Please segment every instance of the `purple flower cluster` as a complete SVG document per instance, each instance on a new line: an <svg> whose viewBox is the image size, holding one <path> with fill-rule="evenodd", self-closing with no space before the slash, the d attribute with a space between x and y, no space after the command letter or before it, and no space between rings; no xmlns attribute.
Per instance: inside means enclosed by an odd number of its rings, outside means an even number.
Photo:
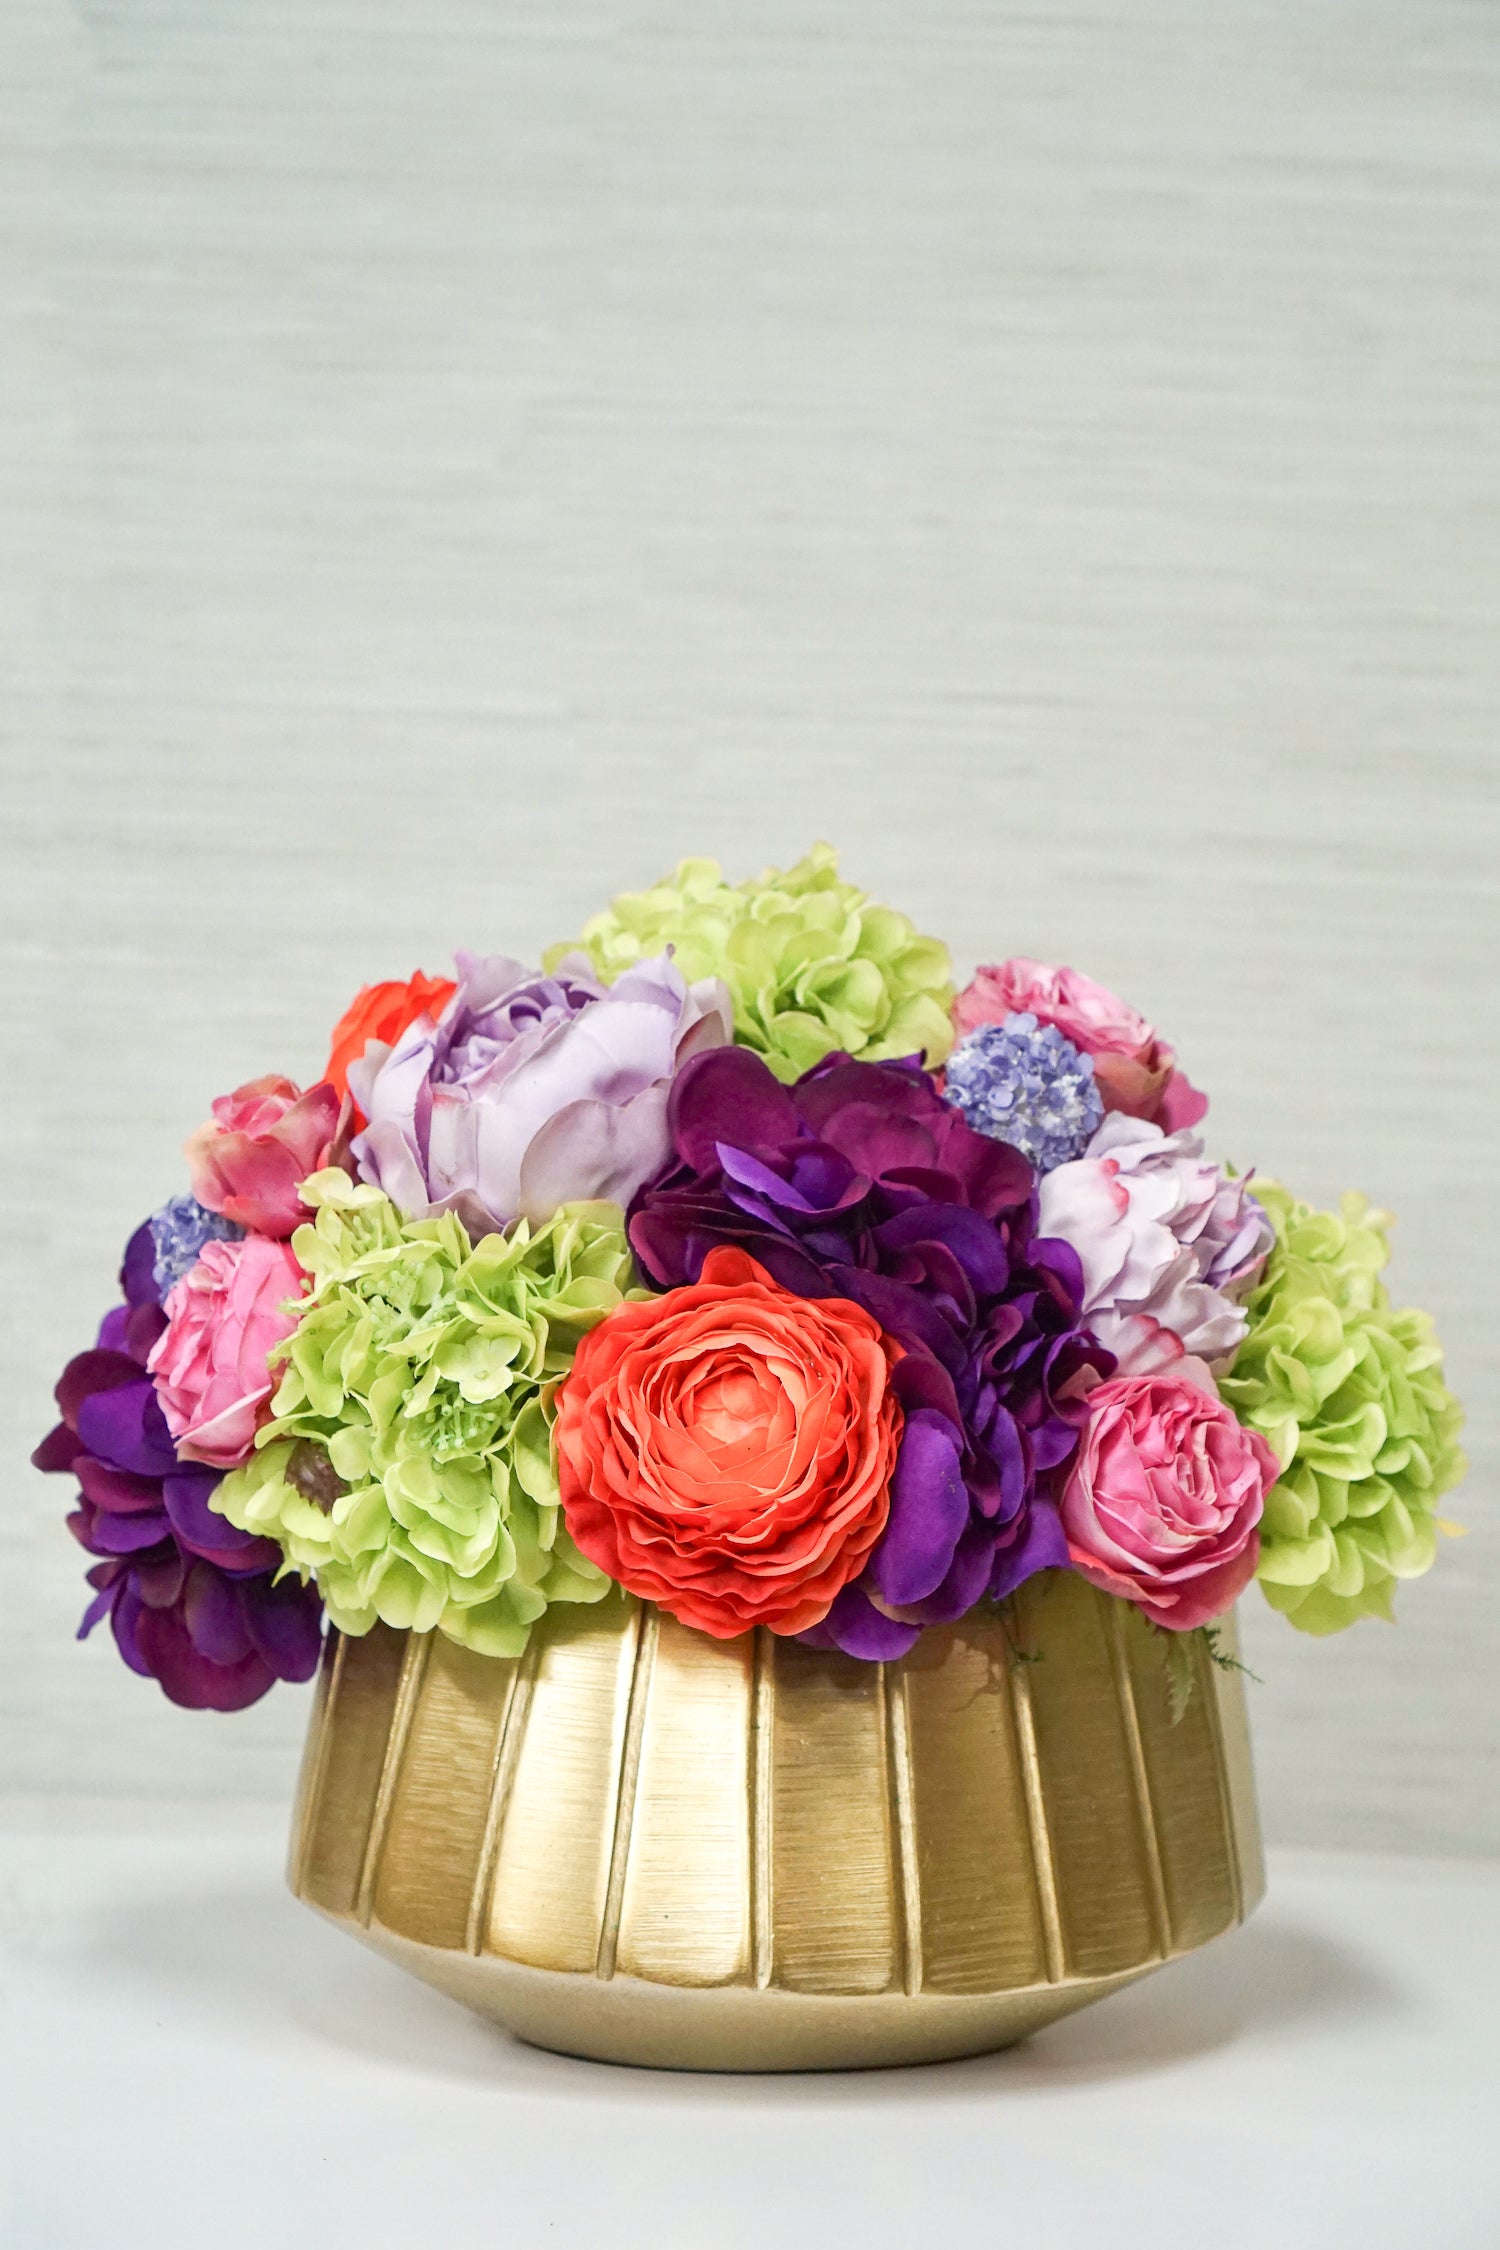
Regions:
<svg viewBox="0 0 1500 2250"><path fill-rule="evenodd" d="M72 1473L81 1495L68 1527L88 1553L100 1558L86 1575L95 1593L80 1627L80 1639L107 1615L124 1661L136 1672L156 1679L171 1700L186 1707L236 1710L256 1701L278 1680L306 1680L317 1667L322 1609L316 1591L291 1579L273 1582L283 1557L274 1543L238 1531L208 1505L220 1473L178 1457L146 1369L150 1350L166 1324L153 1267L159 1251L149 1222L131 1237L120 1276L126 1302L104 1317L94 1348L72 1358L55 1389L62 1420L34 1452L39 1469Z"/></svg>
<svg viewBox="0 0 1500 2250"><path fill-rule="evenodd" d="M739 1244L782 1286L804 1297L843 1296L863 1306L905 1349L893 1376L906 1418L886 1527L860 1580L845 1589L809 1640L873 1660L904 1654L924 1624L955 1620L983 1597L999 1598L1038 1569L1067 1563L1066 1539L1043 1482L1074 1453L1088 1384L1114 1362L1080 1325L1081 1269L1071 1248L1035 1239L1034 1171L1017 1148L974 1132L917 1063L864 1063L833 1055L788 1088L748 1049L724 1048L694 1059L675 1080L667 1117L675 1161L633 1203L629 1236L645 1275L661 1289L695 1282L713 1246Z"/></svg>

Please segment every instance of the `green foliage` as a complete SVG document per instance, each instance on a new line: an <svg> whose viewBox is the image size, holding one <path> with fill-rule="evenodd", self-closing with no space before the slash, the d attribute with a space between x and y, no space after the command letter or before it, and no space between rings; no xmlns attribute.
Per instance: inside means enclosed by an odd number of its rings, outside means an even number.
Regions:
<svg viewBox="0 0 1500 2250"><path fill-rule="evenodd" d="M313 1284L297 1327L281 1350L283 1370L257 1456L218 1487L213 1504L240 1527L278 1540L292 1565L315 1577L334 1625L360 1635L378 1618L396 1627L442 1631L485 1654L515 1655L549 1602L600 1600L610 1581L576 1550L561 1521L551 1435L553 1394L583 1335L626 1297L631 1268L621 1212L613 1204L570 1204L535 1231L525 1221L473 1243L455 1216L405 1223L385 1195L334 1170L316 1175L301 1191L317 1215L291 1241ZM334 1477L307 1470L323 1453Z"/></svg>
<svg viewBox="0 0 1500 2250"><path fill-rule="evenodd" d="M1260 1281L1248 1299L1249 1331L1220 1390L1240 1419L1267 1437L1283 1473L1266 1498L1258 1573L1266 1597L1299 1628L1319 1634L1337 1631L1365 1615L1389 1617L1396 1581L1423 1574L1435 1558L1437 1500L1462 1476L1461 1409L1444 1384L1442 1354L1427 1314L1393 1307L1379 1276L1387 1260L1389 1218L1357 1195L1344 1196L1339 1214L1314 1210L1271 1181L1256 1180L1253 1191L1271 1218L1277 1238Z"/></svg>
<svg viewBox="0 0 1500 2250"><path fill-rule="evenodd" d="M909 920L839 879L837 853L820 844L793 867L729 886L715 860L684 860L673 874L643 893L621 895L586 924L579 943L606 982L670 944L686 978L722 977L732 995L737 1042L761 1054L778 1078L789 1083L835 1049L871 1062L924 1051L930 1066L942 1064L954 1041L949 1012L954 994L947 948L916 932ZM552 947L545 959L551 968L571 948Z"/></svg>

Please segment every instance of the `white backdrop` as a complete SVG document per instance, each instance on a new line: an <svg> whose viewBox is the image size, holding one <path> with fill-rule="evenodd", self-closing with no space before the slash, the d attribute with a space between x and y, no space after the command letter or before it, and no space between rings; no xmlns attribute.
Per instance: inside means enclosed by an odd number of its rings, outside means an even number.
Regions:
<svg viewBox="0 0 1500 2250"><path fill-rule="evenodd" d="M74 1647L83 1562L62 1528L66 1489L25 1467L57 1369L104 1309L123 1236L178 1180L176 1146L216 1092L268 1068L315 1074L331 1022L362 979L439 966L455 942L533 954L611 894L704 851L743 873L831 837L851 874L950 939L961 964L1023 950L1083 965L1158 1020L1213 1098L1213 1146L1324 1199L1355 1183L1400 1211L1395 1287L1438 1314L1471 1415L1470 1535L1401 1600L1402 1624L1310 1644L1253 1601L1247 1618L1268 1826L1280 1839L1482 1850L1500 1845L1492 1713L1500 1644L1497 1538L1496 900L1500 553L1500 18L1483 6L1159 1L1091 11L968 0L423 0L14 1L0 19L0 701L6 1046L3 1782L22 1791L250 1794L288 1789L305 1699L284 1688L239 1720L177 1713L123 1671L105 1637Z"/></svg>

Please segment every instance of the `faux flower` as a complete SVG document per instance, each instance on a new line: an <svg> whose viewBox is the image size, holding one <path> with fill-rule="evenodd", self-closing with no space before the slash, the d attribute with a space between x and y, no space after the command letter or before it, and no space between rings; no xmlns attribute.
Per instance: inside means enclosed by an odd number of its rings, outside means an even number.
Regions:
<svg viewBox="0 0 1500 2250"><path fill-rule="evenodd" d="M287 1348L271 1420L255 1458L224 1481L214 1501L235 1525L274 1538L298 1569L315 1573L332 1621L349 1634L366 1633L378 1618L397 1628L438 1629L483 1654L516 1655L549 1602L599 1600L608 1582L576 1549L561 1521L551 1439L554 1391L586 1332L623 1302L631 1267L619 1208L596 1204L563 1207L538 1229L524 1220L472 1242L455 1214L408 1223L377 1188L356 1185L335 1168L306 1183L316 1216L291 1245L312 1278L311 1293Z"/></svg>
<svg viewBox="0 0 1500 2250"><path fill-rule="evenodd" d="M1093 980L1072 969L1017 956L998 965L981 967L955 1003L952 1017L960 1037L988 1023L1004 1024L1011 1015L1022 1011L1059 1030L1079 1051L1094 1058L1095 1080L1106 1111L1117 1110L1158 1123L1168 1132L1196 1124L1206 1112L1207 1102L1177 1067L1173 1050L1137 1012Z"/></svg>
<svg viewBox="0 0 1500 2250"><path fill-rule="evenodd" d="M105 1317L94 1348L71 1359L55 1391L63 1419L32 1455L38 1469L72 1473L81 1490L68 1527L88 1553L99 1558L86 1575L95 1593L80 1627L80 1639L107 1615L118 1647L132 1671L156 1679L172 1702L189 1707L235 1710L254 1702L278 1680L306 1680L317 1666L321 1607L316 1592L293 1577L275 1578L284 1565L277 1546L237 1530L212 1511L208 1501L219 1481L217 1471L179 1460L146 1371L148 1352L164 1324L151 1277L154 1250L148 1225L132 1236L122 1276L128 1300Z"/></svg>
<svg viewBox="0 0 1500 2250"><path fill-rule="evenodd" d="M1045 1480L1071 1456L1088 1386L1114 1362L1078 1325L1078 1260L1066 1246L1032 1240L1032 1169L1017 1149L974 1133L917 1065L831 1060L785 1088L761 1059L738 1047L696 1060L675 1086L670 1113L676 1163L636 1200L630 1239L647 1278L668 1290L697 1283L715 1246L743 1247L781 1286L806 1299L844 1298L862 1306L905 1351L892 1376L905 1416L888 1521L860 1578L844 1587L811 1638L867 1658L896 1657L912 1645L922 1624L956 1619L986 1595L998 1598L1036 1570L1066 1561L1066 1547Z"/></svg>
<svg viewBox="0 0 1500 2250"><path fill-rule="evenodd" d="M1258 1523L1279 1464L1261 1435L1242 1426L1218 1395L1207 1368L1189 1358L1164 1374L1118 1378L1101 1383L1090 1395L1087 1421L1064 1489L1062 1515L1072 1564L1093 1585L1136 1604L1159 1627L1186 1632L1210 1622L1232 1605L1256 1571Z"/></svg>
<svg viewBox="0 0 1500 2250"><path fill-rule="evenodd" d="M195 1265L206 1242L238 1240L246 1230L218 1213L209 1211L187 1192L170 1198L148 1221L153 1249L153 1278L158 1298L164 1299L169 1290Z"/></svg>
<svg viewBox="0 0 1500 2250"><path fill-rule="evenodd" d="M285 1239L308 1214L297 1192L302 1178L334 1161L341 1125L341 1097L327 1082L302 1093L288 1078L271 1075L250 1082L213 1102L211 1118L185 1144L194 1196L201 1205L252 1232Z"/></svg>
<svg viewBox="0 0 1500 2250"><path fill-rule="evenodd" d="M1034 1015L1014 1014L1002 1024L981 1024L958 1043L945 1066L945 1096L976 1131L1018 1147L1039 1172L1046 1173L1080 1155L1102 1119L1103 1111L1091 1057L1082 1053L1053 1026L1040 1027Z"/></svg>
<svg viewBox="0 0 1500 2250"><path fill-rule="evenodd" d="M722 976L732 995L735 1039L763 1056L776 1078L790 1083L833 1051L872 1061L922 1053L936 1067L951 1050L951 963L945 946L916 932L908 920L839 878L837 853L820 844L793 867L730 886L713 859L684 860L673 874L643 893L622 895L585 925L580 944L608 983L670 944L685 976ZM546 957L550 964L567 950L558 946Z"/></svg>
<svg viewBox="0 0 1500 2250"><path fill-rule="evenodd" d="M407 982L386 981L363 987L335 1026L324 1078L341 1097L348 1092L348 1066L366 1057L370 1045L387 1051L420 1016L436 1022L456 989L453 979L429 976L418 969Z"/></svg>
<svg viewBox="0 0 1500 2250"><path fill-rule="evenodd" d="M1393 1308L1379 1276L1387 1261L1389 1217L1356 1195L1344 1196L1339 1213L1315 1210L1272 1182L1257 1181L1256 1194L1270 1216L1277 1237L1262 1278L1249 1300L1249 1333L1220 1388L1243 1422L1265 1435L1282 1467L1262 1525L1259 1577L1268 1600L1303 1630L1327 1634L1370 1614L1389 1618L1396 1581L1424 1574L1434 1560L1437 1500L1463 1475L1466 1464L1458 1443L1463 1413L1444 1383L1442 1353L1427 1314Z"/></svg>
<svg viewBox="0 0 1500 2250"><path fill-rule="evenodd" d="M268 1355L294 1330L296 1315L287 1305L299 1297L305 1277L288 1244L258 1234L236 1242L208 1241L193 1269L169 1291L165 1304L167 1323L148 1360L162 1411L181 1456L221 1469L233 1468L249 1455L258 1425L265 1419L273 1385Z"/></svg>
<svg viewBox="0 0 1500 2250"><path fill-rule="evenodd" d="M838 1297L799 1301L739 1249L711 1251L699 1283L617 1310L585 1339L559 1395L556 1446L564 1514L578 1547L614 1579L697 1629L722 1640L763 1625L783 1635L821 1623L838 1592L856 1576L885 1524L902 1417L890 1378L901 1351L861 1307Z"/></svg>
<svg viewBox="0 0 1500 2250"><path fill-rule="evenodd" d="M595 980L586 958L570 957L551 975L539 975L502 956L460 955L458 987L439 1022L419 1016L384 1057L367 1055L350 1066L350 1084L369 1122L352 1145L362 1178L386 1192L408 1218L454 1212L472 1237L506 1226L521 1215L537 1226L566 1202L604 1200L624 1204L668 1154L666 1103L673 1076L693 1054L730 1040L728 997L712 978L689 985L666 955L640 964L607 988Z"/></svg>
<svg viewBox="0 0 1500 2250"><path fill-rule="evenodd" d="M1241 1301L1260 1272L1274 1237L1270 1220L1244 1184L1205 1160L1201 1139L1184 1129L1168 1135L1158 1125L1113 1111L1093 1137L1083 1158L1049 1172L1039 1186L1037 1232L1071 1245L1083 1271L1082 1310L1089 1326L1115 1357L1120 1374L1151 1372L1188 1353L1217 1366L1229 1362L1246 1334L1248 1318Z"/></svg>

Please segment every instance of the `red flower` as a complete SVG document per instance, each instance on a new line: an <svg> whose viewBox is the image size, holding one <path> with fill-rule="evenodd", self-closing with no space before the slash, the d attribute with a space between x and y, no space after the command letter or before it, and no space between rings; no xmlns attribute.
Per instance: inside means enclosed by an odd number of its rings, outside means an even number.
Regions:
<svg viewBox="0 0 1500 2250"><path fill-rule="evenodd" d="M629 1590L715 1638L731 1638L761 1623L789 1636L821 1622L836 1596L859 1572L888 1519L890 1481L903 1424L889 1375L902 1350L863 1309L843 1298L800 1299L778 1286L746 1252L724 1246L708 1253L700 1283L619 1307L585 1338L558 1396L556 1443L563 1509L580 1550Z"/></svg>
<svg viewBox="0 0 1500 2250"><path fill-rule="evenodd" d="M456 988L453 979L429 976L418 969L406 983L392 980L363 987L334 1028L329 1059L324 1075L342 1097L348 1090L348 1066L362 1057L369 1041L392 1047L411 1024L424 1013L436 1020ZM362 1126L365 1118L356 1110L356 1121Z"/></svg>

